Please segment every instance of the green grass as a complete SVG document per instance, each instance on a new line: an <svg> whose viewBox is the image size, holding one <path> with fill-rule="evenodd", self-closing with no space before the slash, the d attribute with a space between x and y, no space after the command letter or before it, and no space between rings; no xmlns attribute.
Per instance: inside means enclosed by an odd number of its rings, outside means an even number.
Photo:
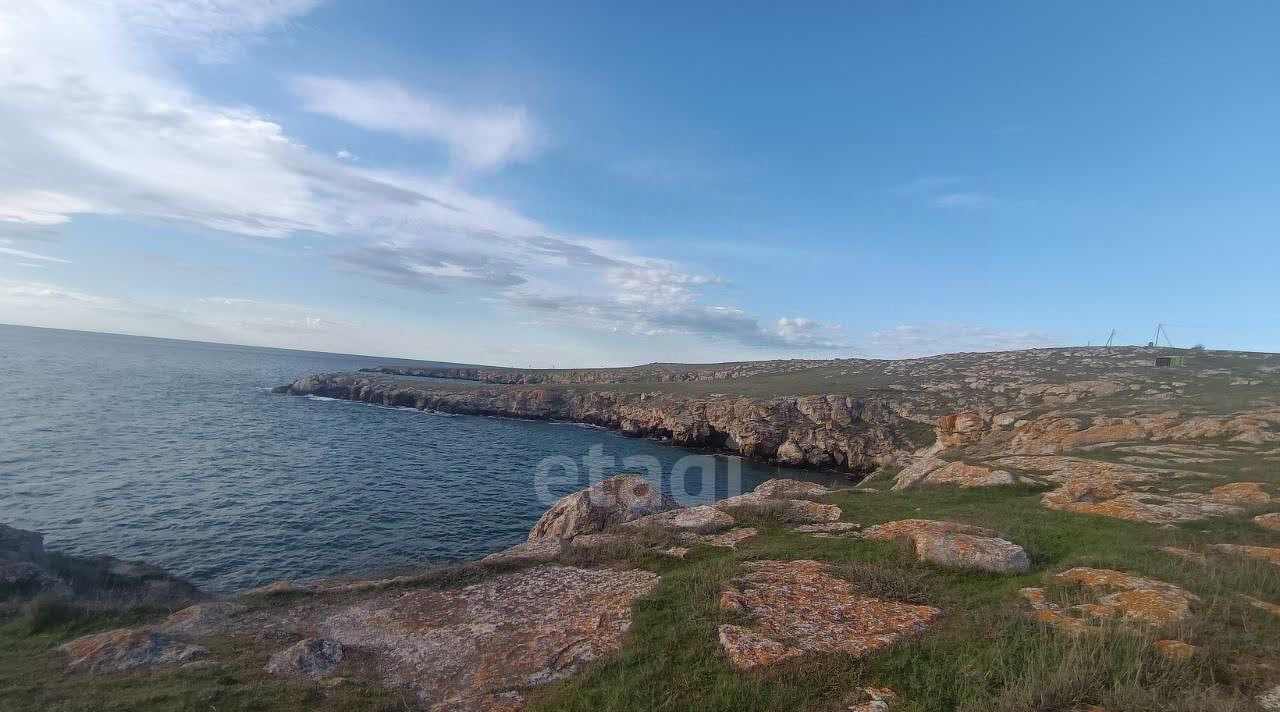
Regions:
<svg viewBox="0 0 1280 712"><path fill-rule="evenodd" d="M821 539L792 533L775 512L742 510L745 521L762 532L736 551L698 547L683 561L655 555L646 548L624 544L571 555L574 564L641 566L663 575L656 592L635 605L633 625L619 654L591 665L581 675L531 693L531 710L834 710L849 692L866 684L886 684L904 696L896 710L911 712L957 710L1017 712L1067 710L1082 704L1100 704L1113 711L1254 710L1247 698L1276 682L1275 664L1280 658L1280 618L1247 604L1238 594L1280 602L1280 568L1255 560L1211 554L1203 566L1156 551L1168 544L1200 551L1219 541L1280 546L1280 534L1263 530L1241 517L1162 527L1043 509L1037 488L1019 487L981 490L938 489L908 492L838 493L825 500L843 508L843 519L867 525L903 518L948 519L995 528L1029 549L1035 570L1027 575L976 574L939 569L919 562L893 543L854 539ZM262 666L278 645L223 638L206 643L215 665L121 676L64 675L65 658L54 647L76 636L159 617L158 611L70 613L56 607L21 616L0 628L0 710L19 712L101 710L395 710L414 707L410 693L358 681L332 689L266 675ZM938 606L944 614L929 632L881 654L858 660L837 654L813 654L786 664L743 673L729 665L719 648L716 629L723 622L749 623L719 611L720 588L741 572L741 562L759 558L823 560L869 595ZM1200 597L1191 622L1161 631L1112 626L1097 634L1073 637L1030 621L1016 591L1023 586L1046 586L1056 601L1082 601L1080 591L1052 582L1051 575L1073 566L1113 567L1182 585ZM466 585L494 571L472 566L435 570L396 587ZM1150 643L1165 636L1189 641L1202 649L1191 660L1177 664L1155 654ZM336 673L354 680L373 680L372 661L356 650ZM259 597L252 605L273 607L301 603L306 594ZM375 589L342 600L377 594Z"/></svg>
<svg viewBox="0 0 1280 712"><path fill-rule="evenodd" d="M1226 519L1168 528L1042 509L1036 489L1007 488L994 490L935 490L909 493L841 494L826 499L844 509L844 519L866 525L902 518L943 518L996 528L1029 550L1036 570L1024 576L965 573L938 569L918 562L893 544L873 541L820 539L794 534L766 515L752 522L763 534L735 552L701 549L688 561L668 564L656 594L637 605L631 635L621 654L570 680L533 693L531 710L766 710L837 709L844 695L864 684L887 684L905 697L897 709L915 712L953 710L1051 711L1098 703L1113 711L1254 710L1247 697L1270 683L1268 666L1280 658L1280 619L1239 599L1240 592L1271 601L1280 600L1280 572L1262 562L1215 556L1202 566L1156 551L1155 546L1173 545L1197 549L1247 533L1251 542L1280 544L1280 537L1241 520ZM868 594L938 606L945 614L927 634L880 655L857 661L835 654L816 654L765 670L741 672L731 667L718 649L716 626L733 620L718 610L719 589L739 572L741 560L811 558L833 562L835 572L859 583ZM1079 565L1122 569L1180 584L1201 597L1191 622L1165 631L1108 626L1103 633L1074 637L1030 621L1016 593L1020 587L1049 585L1051 574ZM1156 654L1150 644L1163 637L1181 638L1202 647L1190 661L1172 662ZM1080 595L1063 585L1048 586L1057 598Z"/></svg>

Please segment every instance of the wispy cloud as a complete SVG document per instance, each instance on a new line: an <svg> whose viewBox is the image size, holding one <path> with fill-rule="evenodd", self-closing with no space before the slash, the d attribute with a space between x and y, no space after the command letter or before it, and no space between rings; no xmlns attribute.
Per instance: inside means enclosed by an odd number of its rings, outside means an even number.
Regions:
<svg viewBox="0 0 1280 712"><path fill-rule="evenodd" d="M69 264L69 260L42 254L7 246L13 244L11 240L4 239L0 239L0 255L5 255L24 260L49 263L54 263Z"/></svg>
<svg viewBox="0 0 1280 712"><path fill-rule="evenodd" d="M871 332L861 343L862 351L871 356L889 358L907 358L947 353L999 351L1056 346L1065 344L1062 337L1044 332L1028 330L1002 330L979 325L941 323L903 325Z"/></svg>
<svg viewBox="0 0 1280 712"><path fill-rule="evenodd" d="M461 188L448 176L381 170L302 145L275 121L245 106L228 106L202 98L179 80L165 58L188 32L196 50L275 28L314 4L300 0L261 7L245 0L180 3L171 18L131 0L85 2L49 0L0 5L0 45L7 52L0 66L0 116L5 148L0 153L0 228L51 229L84 213L196 225L249 236L284 238L303 231L349 239L333 258L347 270L406 289L474 294L490 302L579 325L642 334L685 334L773 348L827 348L838 343L834 329L800 317L772 321L730 305L713 305L707 291L718 279L636 253L621 240L561 234L501 202ZM329 77L301 77L293 85L310 108L365 127L443 143L467 166L493 168L530 157L536 146L536 128L522 107L464 107L384 81L359 82Z"/></svg>
<svg viewBox="0 0 1280 712"><path fill-rule="evenodd" d="M537 147L537 130L527 110L522 107L503 106L479 108L456 106L440 98L412 92L398 83L387 80L360 81L326 76L302 76L291 79L290 86L308 111L329 116L369 130L389 132L413 139L433 141L447 145L457 160L468 166L486 169L529 158Z"/></svg>

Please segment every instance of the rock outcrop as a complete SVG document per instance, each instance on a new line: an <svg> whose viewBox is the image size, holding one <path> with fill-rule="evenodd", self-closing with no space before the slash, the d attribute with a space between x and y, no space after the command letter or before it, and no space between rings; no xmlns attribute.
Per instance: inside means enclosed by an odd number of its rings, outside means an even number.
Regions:
<svg viewBox="0 0 1280 712"><path fill-rule="evenodd" d="M665 439L680 445L711 448L792 466L829 468L866 473L898 455L928 444L919 427L896 413L892 403L874 398L858 399L836 394L781 397L765 399L745 397L692 397L564 387L548 388L482 388L454 389L384 376L338 373L309 375L280 390L297 395L312 395L451 413L579 422L614 429L631 436Z"/></svg>
<svg viewBox="0 0 1280 712"><path fill-rule="evenodd" d="M927 457L913 463L898 474L893 489L899 491L921 486L953 485L963 488L984 487L1010 485L1014 484L1015 480L1011 473L1003 470L993 470L989 467L968 464L959 461L947 462L935 457Z"/></svg>
<svg viewBox="0 0 1280 712"><path fill-rule="evenodd" d="M862 534L865 538L889 541L903 540L909 544L917 558L943 567L1001 573L1024 573L1030 570L1030 561L1024 549L1002 538L993 530L951 522L913 519L895 521L867 528Z"/></svg>
<svg viewBox="0 0 1280 712"><path fill-rule="evenodd" d="M639 475L622 475L595 483L588 488L562 498L543 514L527 536L530 543L546 539L570 539L579 535L599 532L609 527L631 522L645 516L679 507L673 499L665 495Z"/></svg>
<svg viewBox="0 0 1280 712"><path fill-rule="evenodd" d="M1036 618L1042 622L1078 633L1096 629L1098 623L1111 618L1151 626L1164 626L1183 621L1191 616L1191 604L1199 599L1184 589L1169 583L1113 570L1078 567L1054 576L1060 581L1078 584L1098 596L1093 602L1064 607L1050 602L1043 588L1024 588L1019 592L1029 603Z"/></svg>
<svg viewBox="0 0 1280 712"><path fill-rule="evenodd" d="M271 656L265 668L267 672L278 675L297 677L320 678L329 675L344 660L344 650L342 645L336 641L320 638L306 638Z"/></svg>
<svg viewBox="0 0 1280 712"><path fill-rule="evenodd" d="M442 710L484 710L490 695L521 690L568 677L588 662L617 651L631 622L631 602L650 593L660 580L657 575L641 570L622 571L543 565L516 572L498 575L463 588L438 590L424 589L387 593L319 615L318 619L306 622L323 636L345 646L362 648L377 656L387 684L409 686L427 708Z"/></svg>
<svg viewBox="0 0 1280 712"><path fill-rule="evenodd" d="M145 628L119 629L77 638L59 647L69 658L67 672L97 674L128 672L137 669L146 669L181 665L208 653L205 648L183 642L170 635Z"/></svg>
<svg viewBox="0 0 1280 712"><path fill-rule="evenodd" d="M936 608L881 600L860 594L850 582L831 575L828 565L814 561L755 561L746 563L744 576L734 580L721 592L721 610L751 616L751 628L727 624L719 627L719 641L731 663L741 669L772 664L811 652L842 653L857 657L887 648L902 639L923 632L941 612Z"/></svg>

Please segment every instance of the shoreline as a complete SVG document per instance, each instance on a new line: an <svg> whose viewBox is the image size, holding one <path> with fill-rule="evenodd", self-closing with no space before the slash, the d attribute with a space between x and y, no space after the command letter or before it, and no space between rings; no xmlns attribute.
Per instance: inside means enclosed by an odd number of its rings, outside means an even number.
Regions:
<svg viewBox="0 0 1280 712"><path fill-rule="evenodd" d="M566 423L615 431L625 437L645 438L698 451L736 456L781 467L865 477L882 467L894 465L928 443L921 435L923 425L895 414L892 404L878 399L857 399L837 394L770 398L687 397L578 388L514 387L508 385L496 388L480 384L461 392L411 380L357 373L310 374L272 389L272 393L344 400L451 415L472 415L532 421Z"/></svg>

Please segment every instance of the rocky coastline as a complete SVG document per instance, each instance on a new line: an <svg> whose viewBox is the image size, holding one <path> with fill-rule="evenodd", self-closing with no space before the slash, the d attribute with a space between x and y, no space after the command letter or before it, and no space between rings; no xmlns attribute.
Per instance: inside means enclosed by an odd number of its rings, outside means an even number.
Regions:
<svg viewBox="0 0 1280 712"><path fill-rule="evenodd" d="M685 447L705 448L791 467L829 469L861 475L901 461L903 457L933 442L932 428L898 415L892 401L876 398L856 398L840 394L792 396L763 399L747 397L700 397L563 387L508 387L452 389L405 379L363 373L312 374L273 390L278 393L316 396L447 413L575 422L616 430L625 436L654 438Z"/></svg>

